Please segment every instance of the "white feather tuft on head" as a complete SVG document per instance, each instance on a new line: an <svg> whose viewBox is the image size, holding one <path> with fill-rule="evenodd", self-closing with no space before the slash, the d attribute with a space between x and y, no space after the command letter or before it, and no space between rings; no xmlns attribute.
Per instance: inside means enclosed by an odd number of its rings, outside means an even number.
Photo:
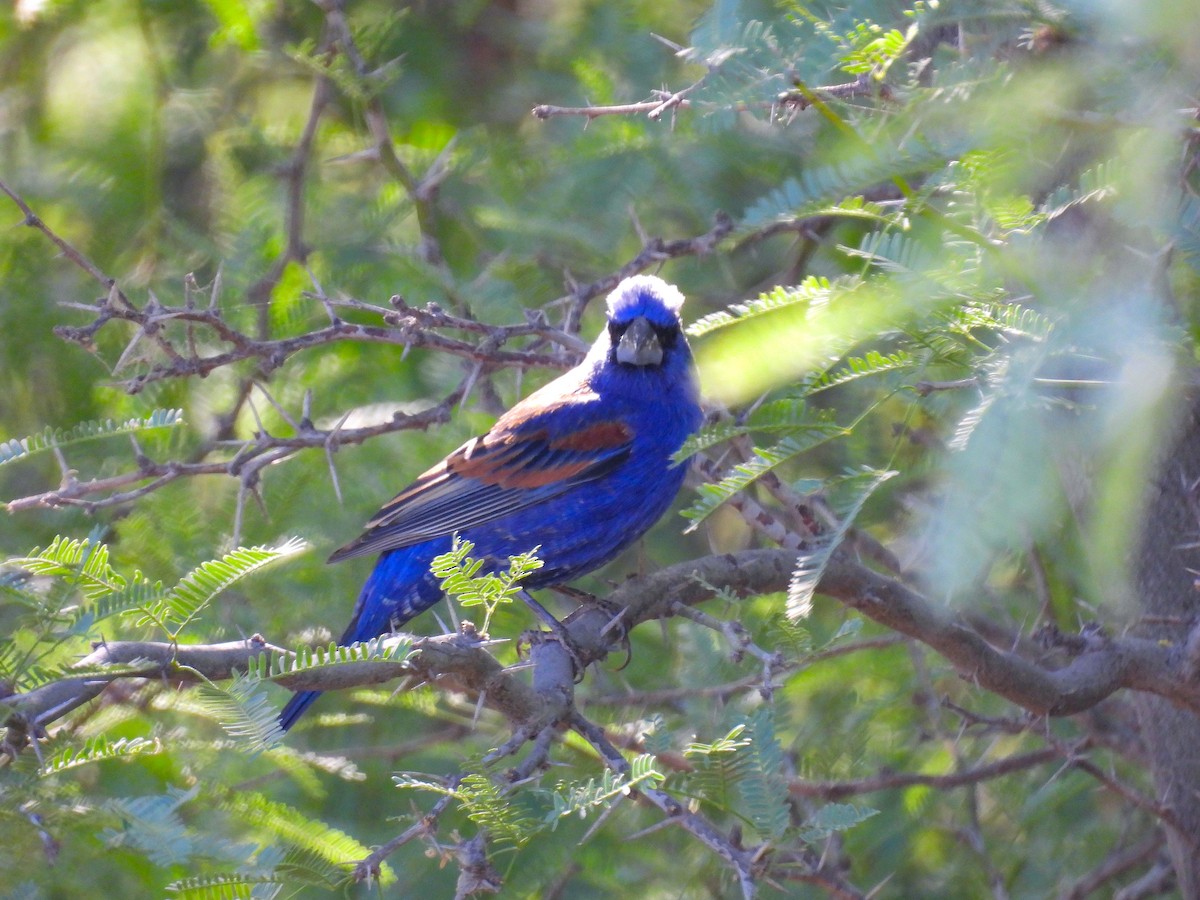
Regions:
<svg viewBox="0 0 1200 900"><path fill-rule="evenodd" d="M647 315L653 319L661 319L664 312L674 319L678 320L685 298L677 287L655 276L649 275L635 275L620 282L607 298L608 318L613 321L624 321L639 315Z"/></svg>

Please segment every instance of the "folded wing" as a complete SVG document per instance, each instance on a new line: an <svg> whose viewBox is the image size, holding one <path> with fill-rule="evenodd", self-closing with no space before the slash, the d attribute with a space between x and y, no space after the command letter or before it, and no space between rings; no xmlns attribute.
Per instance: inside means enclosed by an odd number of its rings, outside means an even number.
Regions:
<svg viewBox="0 0 1200 900"><path fill-rule="evenodd" d="M404 547L478 526L546 501L611 472L629 457L633 436L632 428L620 420L592 421L574 428L557 427L565 416L512 419L512 427L504 427L504 420L486 435L472 439L423 475L384 506L367 525L363 536L332 554L330 562Z"/></svg>

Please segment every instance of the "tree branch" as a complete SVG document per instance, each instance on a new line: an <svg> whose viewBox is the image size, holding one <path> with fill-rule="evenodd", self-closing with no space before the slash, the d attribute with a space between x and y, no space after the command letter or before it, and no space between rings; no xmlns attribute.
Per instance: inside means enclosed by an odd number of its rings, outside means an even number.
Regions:
<svg viewBox="0 0 1200 900"><path fill-rule="evenodd" d="M1187 678L1188 666L1182 649L1135 637L1094 639L1063 667L1052 669L991 645L972 630L895 579L882 576L840 554L828 565L819 589L886 626L926 644L946 657L967 679L1035 713L1059 716L1085 711L1121 688L1148 691L1189 709L1200 710L1200 688ZM538 731L552 719L571 713L569 666L559 666L554 677L531 686L488 654L473 631L420 639L406 662L370 661L313 669L273 679L292 690L333 690L415 676L436 686L486 696L486 703L517 725L536 723ZM669 617L675 604L695 605L712 597L715 588L746 596L785 590L795 565L795 554L784 550L757 550L700 558L625 582L609 595L605 604L622 610L621 623L626 630L648 620ZM248 641L211 645L174 645L158 642L117 642L98 645L80 665L146 664L135 671L121 670L115 677L163 676L183 682L191 680L181 666L214 680L226 678L250 657L266 652L285 652L257 637ZM26 720L41 727L97 695L109 679L91 671L87 676L56 682L4 700ZM620 629L611 628L612 616L597 605L576 608L562 625L581 663L602 660L619 645Z"/></svg>

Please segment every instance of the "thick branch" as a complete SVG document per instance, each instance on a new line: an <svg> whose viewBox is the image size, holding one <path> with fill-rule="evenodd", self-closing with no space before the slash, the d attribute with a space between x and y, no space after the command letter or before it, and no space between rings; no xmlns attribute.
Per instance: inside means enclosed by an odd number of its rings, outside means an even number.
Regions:
<svg viewBox="0 0 1200 900"><path fill-rule="evenodd" d="M839 553L825 570L818 591L839 600L885 626L916 639L943 654L967 679L1037 714L1068 715L1086 710L1123 687L1160 695L1181 706L1200 711L1200 686L1190 679L1184 649L1134 637L1091 637L1075 658L1062 668L1052 669L991 645L982 636L896 579L881 575ZM711 597L711 585L744 595L786 590L795 566L795 554L785 550L759 550L702 559L673 566L618 587L607 600L624 611L621 623L627 628L647 619L666 617L675 601L691 605ZM587 653L607 653L607 614L591 608L578 611L566 620L572 636Z"/></svg>
<svg viewBox="0 0 1200 900"><path fill-rule="evenodd" d="M1050 669L988 644L980 635L897 580L885 577L841 556L830 565L820 583L819 591L838 599L884 625L919 640L945 656L965 678L1037 714L1070 715L1090 708L1123 687L1160 695L1181 706L1200 712L1200 685L1188 679L1182 649L1135 637L1110 638L1101 636L1089 638L1079 654L1061 669Z"/></svg>
<svg viewBox="0 0 1200 900"><path fill-rule="evenodd" d="M1065 666L1054 670L992 646L977 633L896 580L878 574L841 555L828 566L819 589L876 620L937 650L953 663L966 678L1038 714L1067 715L1088 709L1121 687L1150 692L1186 708L1200 710L1200 688L1190 680L1183 649L1133 637L1095 639ZM420 639L408 660L351 663L278 677L277 682L294 690L333 690L415 676L434 685L485 697L485 702L517 725L543 727L551 709L557 717L570 712L569 667L562 667L561 677L540 680L535 688L513 670L506 669L484 650L478 636L468 633ZM782 550L758 550L701 558L625 582L609 594L607 606L622 610L617 619L599 606L580 606L562 625L581 663L603 659L619 645L622 633L640 622L669 616L675 603L694 605L710 598L715 587L743 596L785 590L795 565L795 554ZM235 668L244 669L248 658L268 651L283 652L257 637L245 642L195 646L148 642L121 642L98 645L82 666L145 663L133 670L123 669L114 677L165 677L183 682L191 679L190 670L212 680L226 679ZM91 672L85 676L53 683L4 701L27 721L44 725L97 695L110 678Z"/></svg>
<svg viewBox="0 0 1200 900"><path fill-rule="evenodd" d="M93 670L106 666L120 667L113 674L91 671L86 675L49 683L26 693L7 696L2 703L16 713L6 724L21 731L29 727L38 732L47 725L99 695L113 679L128 677L163 677L179 683L198 681L200 676L215 681L231 678L235 670L246 670L250 659L267 652L286 652L270 645L259 635L246 640L207 645L176 645L165 642L126 641L94 644L93 652L80 662L79 667ZM10 732L10 743L20 744Z"/></svg>
<svg viewBox="0 0 1200 900"><path fill-rule="evenodd" d="M247 640L208 645L175 645L168 642L128 641L99 643L79 664L88 674L53 682L26 693L9 696L2 701L17 715L9 724L28 724L38 730L99 695L110 682L119 678L161 678L175 684L226 680L237 671L246 671L251 660L264 654L288 655L288 651L270 644L258 635ZM271 680L293 690L339 690L384 683L408 676L450 690L485 696L485 703L518 725L542 714L544 704L524 679L502 665L484 649L485 644L475 632L466 629L462 633L419 638L406 658L381 658L338 663L275 676ZM111 673L96 670L106 666L115 667Z"/></svg>

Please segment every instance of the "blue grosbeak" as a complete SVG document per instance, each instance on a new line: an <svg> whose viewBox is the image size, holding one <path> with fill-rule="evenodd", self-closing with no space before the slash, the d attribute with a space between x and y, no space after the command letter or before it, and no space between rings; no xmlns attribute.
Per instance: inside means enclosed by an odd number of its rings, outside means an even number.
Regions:
<svg viewBox="0 0 1200 900"><path fill-rule="evenodd" d="M506 567L508 557L537 548L544 565L523 582L528 589L562 584L600 567L637 539L665 512L682 484L686 467L672 464L670 457L702 422L697 383L690 350L682 332L679 314L684 298L675 287L653 276L635 276L620 283L607 300L608 325L580 364L514 406L484 435L470 440L420 477L381 509L358 539L333 553L329 562L375 553L381 554L359 597L340 644L367 640L396 629L439 601L442 592L430 569L433 558L451 550L455 533L471 543L492 568ZM320 693L306 690L293 696L279 716L283 729L290 728Z"/></svg>

